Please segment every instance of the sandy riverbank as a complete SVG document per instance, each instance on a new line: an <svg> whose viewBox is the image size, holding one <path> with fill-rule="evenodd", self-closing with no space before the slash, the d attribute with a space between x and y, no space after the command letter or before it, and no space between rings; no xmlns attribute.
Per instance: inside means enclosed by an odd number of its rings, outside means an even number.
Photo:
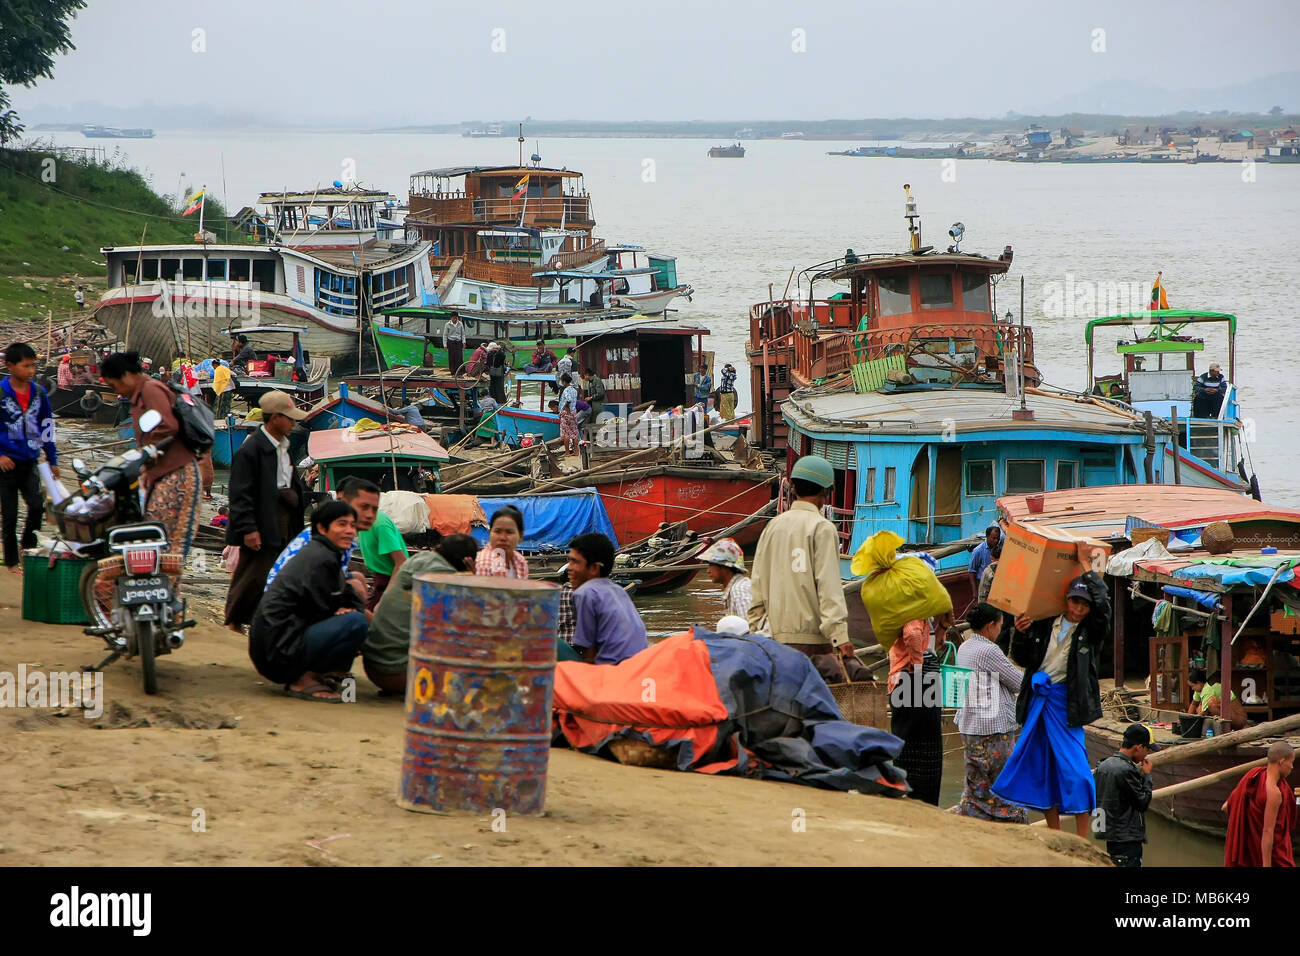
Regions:
<svg viewBox="0 0 1300 956"><path fill-rule="evenodd" d="M679 865L1087 865L1105 862L1097 848L1068 835L962 820L913 802L821 791L791 785L626 767L569 751L552 751L546 815L506 820L506 832L493 832L488 814L422 815L394 805L403 735L401 700L378 698L362 676L356 704L326 705L290 700L260 681L247 660L244 641L201 617L183 649L159 661L161 693L145 697L135 663L117 662L105 672L103 714L87 720L78 709L0 709L0 806L0 863L11 865L279 864L344 865L674 864ZM75 669L99 658L97 642L76 628L21 622L21 579L5 574L0 581L0 670L16 673L19 663L44 671ZM798 809L806 814L806 832L794 833L791 822ZM206 833L193 830L196 809L204 813Z"/></svg>

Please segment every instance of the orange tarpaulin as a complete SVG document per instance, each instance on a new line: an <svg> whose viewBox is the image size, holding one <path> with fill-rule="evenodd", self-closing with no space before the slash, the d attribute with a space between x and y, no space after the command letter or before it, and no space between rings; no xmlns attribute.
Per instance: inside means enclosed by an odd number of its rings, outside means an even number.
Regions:
<svg viewBox="0 0 1300 956"><path fill-rule="evenodd" d="M437 531L444 536L457 533L470 534L476 523L487 524L487 518L477 496L471 495L439 494L424 495L429 511L430 528Z"/></svg>

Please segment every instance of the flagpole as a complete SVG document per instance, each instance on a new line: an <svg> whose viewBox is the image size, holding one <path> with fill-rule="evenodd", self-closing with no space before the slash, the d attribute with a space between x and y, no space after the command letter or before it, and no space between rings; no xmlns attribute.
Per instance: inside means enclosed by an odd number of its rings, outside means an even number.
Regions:
<svg viewBox="0 0 1300 956"><path fill-rule="evenodd" d="M200 241L206 243L203 237L204 216L206 201L206 184L204 184L201 190L202 194L200 198L200 212L199 229Z"/></svg>

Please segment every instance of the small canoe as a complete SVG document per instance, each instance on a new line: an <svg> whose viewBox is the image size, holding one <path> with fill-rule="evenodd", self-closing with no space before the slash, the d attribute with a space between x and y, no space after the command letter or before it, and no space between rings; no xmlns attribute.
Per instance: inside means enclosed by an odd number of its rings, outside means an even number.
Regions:
<svg viewBox="0 0 1300 956"><path fill-rule="evenodd" d="M560 437L560 415L547 412L529 411L511 406L503 406L498 411L495 421L506 442L517 447L525 434L532 434L535 441L549 441Z"/></svg>

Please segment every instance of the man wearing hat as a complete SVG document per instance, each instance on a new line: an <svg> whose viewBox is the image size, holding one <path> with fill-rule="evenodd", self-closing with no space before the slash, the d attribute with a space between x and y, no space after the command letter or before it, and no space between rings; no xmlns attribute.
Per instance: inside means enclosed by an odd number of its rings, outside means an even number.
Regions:
<svg viewBox="0 0 1300 956"><path fill-rule="evenodd" d="M1060 814L1074 815L1077 834L1086 839L1097 794L1085 747L1084 726L1102 716L1099 687L1099 658L1110 633L1111 611L1107 587L1099 574L1091 570L1069 582L1065 613L1033 622L1025 613L1015 619L1010 642L1011 658L1025 669L1016 707L1016 719L1023 727L1013 752L993 786L993 793L1004 801L1042 811L1050 828L1061 829Z"/></svg>
<svg viewBox="0 0 1300 956"><path fill-rule="evenodd" d="M1195 380L1192 410L1192 416L1198 418L1217 418L1226 392L1226 379L1223 375L1219 364L1215 363L1210 365L1208 370Z"/></svg>
<svg viewBox="0 0 1300 956"><path fill-rule="evenodd" d="M244 441L234 454L230 470L229 495L229 519L226 531L226 544L239 547L239 559L229 587L225 611L225 626L242 634L242 626L251 623L269 573L283 547L303 528L307 489L289 459L289 435L296 423L306 417L286 392L270 390L258 401L263 417L263 426Z"/></svg>
<svg viewBox="0 0 1300 956"><path fill-rule="evenodd" d="M713 583L723 586L724 614L746 618L752 601L752 586L746 571L742 550L733 538L723 538L713 544L701 557L701 561L707 565L708 576Z"/></svg>
<svg viewBox="0 0 1300 956"><path fill-rule="evenodd" d="M1133 723L1126 728L1119 751L1101 762L1094 772L1098 813L1098 825L1094 836L1106 842L1107 851L1116 867L1138 867L1142 865L1143 846L1146 841L1145 814L1152 797L1149 754L1161 748L1154 743L1150 728L1142 723Z"/></svg>
<svg viewBox="0 0 1300 956"><path fill-rule="evenodd" d="M789 474L797 499L788 510L770 521L759 540L751 577L753 599L747 617L752 631L769 633L774 639L813 657L833 652L856 662L847 624L848 614L840 578L839 537L834 527L821 513L835 480L831 463L819 456L809 455L799 458Z"/></svg>

